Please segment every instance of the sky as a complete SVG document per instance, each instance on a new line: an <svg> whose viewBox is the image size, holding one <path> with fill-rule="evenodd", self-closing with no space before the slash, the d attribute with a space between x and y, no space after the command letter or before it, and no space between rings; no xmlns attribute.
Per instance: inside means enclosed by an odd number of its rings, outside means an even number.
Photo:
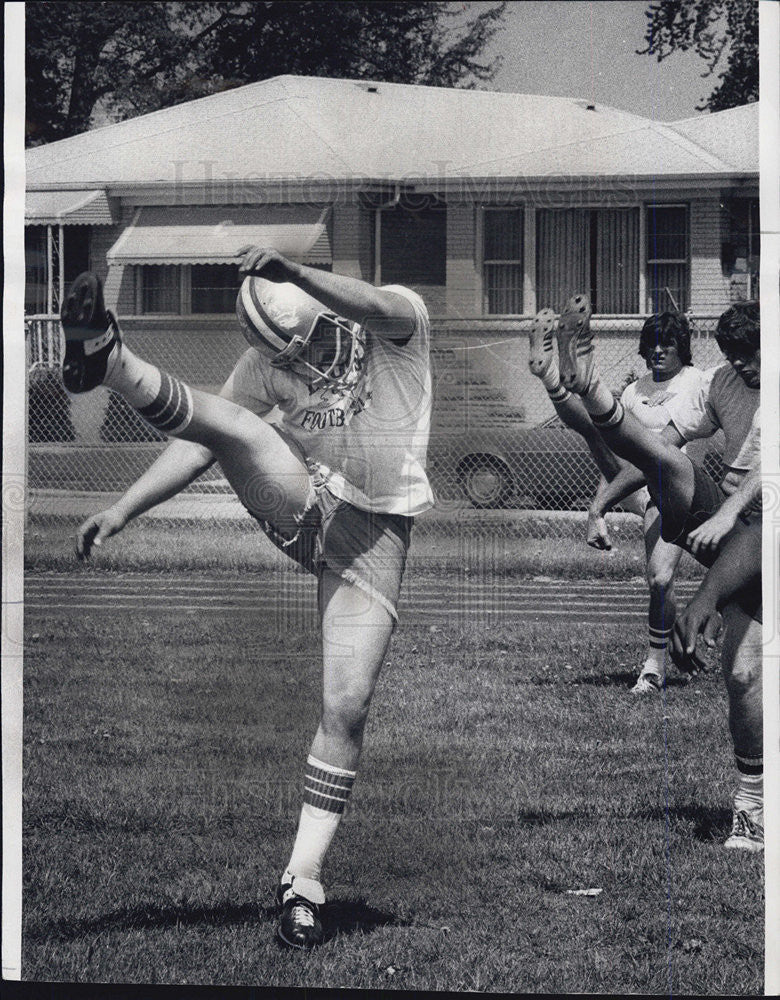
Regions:
<svg viewBox="0 0 780 1000"><path fill-rule="evenodd" d="M676 53L659 63L654 56L636 54L644 45L646 0L558 0L513 2L509 1L503 25L487 52L503 54L503 66L487 88L492 90L574 97L608 105L658 120L668 121L697 115L696 107L715 88L717 76L701 79L708 66L694 52ZM491 5L476 2L463 5L473 9Z"/></svg>

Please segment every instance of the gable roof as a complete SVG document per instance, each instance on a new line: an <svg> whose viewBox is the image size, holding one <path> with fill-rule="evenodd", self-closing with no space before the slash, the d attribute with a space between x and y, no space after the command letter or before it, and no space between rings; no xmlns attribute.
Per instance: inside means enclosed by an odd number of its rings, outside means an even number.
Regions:
<svg viewBox="0 0 780 1000"><path fill-rule="evenodd" d="M666 125L620 110L570 98L295 76L279 76L94 130L27 151L27 183L30 188L171 184L203 181L204 174L255 181L269 178L351 180L429 180L447 177L547 177L554 172L567 177L602 176L663 177L758 172L758 148L740 149L740 133L758 114L754 106ZM703 119L718 119L714 127Z"/></svg>
<svg viewBox="0 0 780 1000"><path fill-rule="evenodd" d="M755 102L735 108L709 114L704 114L670 123L668 127L729 164L736 170L748 172L758 171L759 155L759 103Z"/></svg>

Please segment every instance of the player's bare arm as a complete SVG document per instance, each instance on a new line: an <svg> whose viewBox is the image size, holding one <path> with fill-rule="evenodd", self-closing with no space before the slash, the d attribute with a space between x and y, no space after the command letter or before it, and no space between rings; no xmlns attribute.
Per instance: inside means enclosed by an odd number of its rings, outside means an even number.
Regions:
<svg viewBox="0 0 780 1000"><path fill-rule="evenodd" d="M327 272L288 260L275 250L261 247L243 247L237 254L243 258L238 270L241 278L250 275L259 276L275 282L291 282L343 318L360 324L377 336L393 340L407 340L414 329L414 310L410 302L401 295L346 275Z"/></svg>
<svg viewBox="0 0 780 1000"><path fill-rule="evenodd" d="M761 571L761 532L740 531L727 540L718 558L709 570L693 599L675 623L672 644L672 652L676 662L684 660L683 653L694 657L696 640L700 633L708 646L713 647L720 623L718 614L740 589L760 583Z"/></svg>
<svg viewBox="0 0 780 1000"><path fill-rule="evenodd" d="M174 440L141 477L133 483L118 501L109 508L90 517L78 527L76 538L76 552L79 558L88 558L94 545L100 546L103 541L121 531L129 521L181 492L211 466L215 460L211 452L206 448L193 442Z"/></svg>
<svg viewBox="0 0 780 1000"><path fill-rule="evenodd" d="M718 511L704 523L688 535L688 542L694 556L709 551L715 551L736 525L740 515L749 509L760 496L762 487L760 466L749 471L742 479L738 487L724 502Z"/></svg>
<svg viewBox="0 0 780 1000"><path fill-rule="evenodd" d="M599 516L603 516L617 504L646 483L646 479L643 473L630 463L621 459L617 459L621 466L612 480L608 480L602 476L590 505L590 511Z"/></svg>
<svg viewBox="0 0 780 1000"><path fill-rule="evenodd" d="M123 529L128 522L158 505L176 496L212 466L216 460L211 450L205 446L196 442L174 439L145 472L127 490L113 506L90 517L79 527L76 537L76 554L80 559L89 558L93 546L97 546ZM233 401L233 372L220 391L220 396Z"/></svg>

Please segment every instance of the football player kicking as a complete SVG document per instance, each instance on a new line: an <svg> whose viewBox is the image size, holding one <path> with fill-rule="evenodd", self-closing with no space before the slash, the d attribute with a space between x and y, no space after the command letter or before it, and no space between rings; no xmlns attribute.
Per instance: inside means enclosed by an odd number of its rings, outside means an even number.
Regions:
<svg viewBox="0 0 780 1000"><path fill-rule="evenodd" d="M244 506L277 547L317 576L322 637L323 697L320 721L306 764L303 803L292 853L278 884L279 938L290 947L311 948L323 941L320 909L325 899L320 877L324 857L339 824L355 778L370 701L397 616L396 607L414 517L433 505L425 468L431 401L428 313L420 297L400 285L375 288L364 281L292 263L273 249L246 247L239 251L242 282L237 301L238 323L251 346L239 360L219 396L201 392L138 357L122 341L115 317L105 308L100 281L88 272L75 279L60 314L66 343L62 374L69 392L85 392L101 384L120 393L153 427L176 439L116 504L88 519L77 532L77 553L84 557L133 518L178 493L216 461ZM263 419L275 406L281 415L277 427Z"/></svg>
<svg viewBox="0 0 780 1000"><path fill-rule="evenodd" d="M625 388L620 403L650 429L658 434L668 422L667 402L680 392L699 392L704 373L692 366L689 323L682 313L667 312L648 317L641 331L638 350L649 370L645 375ZM637 491L619 498L622 509L642 517L646 560L646 575L649 592L647 656L639 669L639 676L631 691L638 695L656 692L665 684L665 659L676 611L674 580L682 551L679 546L665 542L660 536L659 511L651 502L645 486ZM537 316L531 331L529 365L531 372L541 378L561 419L584 437L601 472L600 482L588 512L587 543L598 550L612 548L604 516L614 503L612 483L625 464L612 453L593 424L581 400L562 385L557 362L553 353L553 312L545 310Z"/></svg>
<svg viewBox="0 0 780 1000"><path fill-rule="evenodd" d="M630 465L621 470L612 482L631 492L645 479L653 502L659 509L662 540L685 547L703 564L711 567L722 545L737 533L760 533L760 461L758 408L760 393L760 320L758 303L735 303L718 320L716 339L728 363L712 370L698 399L683 394L668 403L670 421L660 434L653 434L617 401L600 379L595 363L587 297L580 295L570 300L561 316L557 333L561 382L566 388L580 396L592 421L607 445ZM763 846L763 724L761 706L761 624L732 597L723 604L724 633L722 664L729 701L729 718L739 781L734 803L732 833L726 843L730 847L758 850ZM719 486L679 448L686 440L713 435L719 427L725 432L724 478ZM679 664L695 670L697 661L679 659Z"/></svg>

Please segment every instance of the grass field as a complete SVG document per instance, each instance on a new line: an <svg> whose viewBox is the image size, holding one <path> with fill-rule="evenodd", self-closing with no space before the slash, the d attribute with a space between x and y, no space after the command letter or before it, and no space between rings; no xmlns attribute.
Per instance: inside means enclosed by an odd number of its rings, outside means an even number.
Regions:
<svg viewBox="0 0 780 1000"><path fill-rule="evenodd" d="M98 570L172 572L193 570L226 573L271 569L295 572L293 564L272 545L250 520L226 527L213 522L207 526L179 521L172 527L144 517L133 522L94 553L90 564L78 566L74 557L74 538L80 519L34 517L25 536L25 565L29 570L72 572L92 567ZM597 551L584 544L584 522L561 525L548 522L549 537L540 535L541 522L533 537L485 526L467 527L451 523L419 524L414 530L407 566L408 575L417 571L446 574L466 568L477 574L524 577L542 575L559 578L626 579L645 576L645 556L637 519L631 530L612 528L615 546L610 552ZM678 569L678 579L701 579L702 567L685 553Z"/></svg>
<svg viewBox="0 0 780 1000"><path fill-rule="evenodd" d="M369 719L365 752L351 804L327 861L326 944L313 954L287 953L275 945L271 896L295 831L305 755L316 723L320 682L316 633L285 635L245 614L234 619L165 613L70 616L37 610L26 620L23 977L42 980L538 992L756 994L763 983L763 858L724 852L733 777L722 684L714 674L687 685L672 682L665 697L632 702L626 690L643 638L616 627L498 625L455 629L403 626L395 634Z"/></svg>

